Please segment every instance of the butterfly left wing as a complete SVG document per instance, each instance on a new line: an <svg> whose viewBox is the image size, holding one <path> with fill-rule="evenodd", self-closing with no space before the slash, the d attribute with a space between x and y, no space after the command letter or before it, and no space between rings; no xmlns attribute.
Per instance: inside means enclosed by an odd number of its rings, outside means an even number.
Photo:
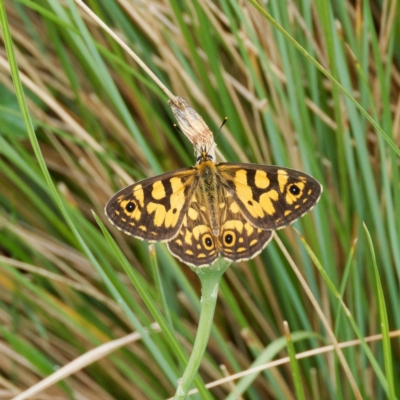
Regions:
<svg viewBox="0 0 400 400"><path fill-rule="evenodd" d="M232 196L248 221L256 227L265 230L276 230L288 226L313 208L318 201L322 192L322 187L316 179L302 172L282 167L251 164L222 163L217 165L220 178L220 183Z"/></svg>
<svg viewBox="0 0 400 400"><path fill-rule="evenodd" d="M167 244L169 251L181 261L192 266L199 267L211 265L218 257L218 253L217 244L211 230L209 218L202 200L203 198L200 186L198 186L190 200L189 205L183 218L181 228L176 236L170 241Z"/></svg>
<svg viewBox="0 0 400 400"><path fill-rule="evenodd" d="M120 230L129 235L152 242L167 241L171 239L177 234L198 182L197 168L184 168L140 181L119 191L110 199L105 208L105 213L109 220Z"/></svg>

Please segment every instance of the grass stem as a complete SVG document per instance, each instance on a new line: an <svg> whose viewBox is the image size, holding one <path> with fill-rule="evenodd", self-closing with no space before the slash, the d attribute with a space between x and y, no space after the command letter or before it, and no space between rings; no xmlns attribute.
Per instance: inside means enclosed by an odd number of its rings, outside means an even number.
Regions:
<svg viewBox="0 0 400 400"><path fill-rule="evenodd" d="M186 368L182 377L179 381L177 390L175 395L174 400L183 400L187 397L191 384L198 370L206 348L209 338L213 321L214 313L218 295L218 288L222 275L231 264L223 260L219 260L209 267L199 269L194 269L198 276L201 282L202 289L201 306L199 323L192 353Z"/></svg>

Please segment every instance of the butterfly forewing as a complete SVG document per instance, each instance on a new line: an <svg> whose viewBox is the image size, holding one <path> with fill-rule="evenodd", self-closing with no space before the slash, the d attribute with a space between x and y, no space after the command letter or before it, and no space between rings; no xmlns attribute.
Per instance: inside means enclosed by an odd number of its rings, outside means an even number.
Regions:
<svg viewBox="0 0 400 400"><path fill-rule="evenodd" d="M191 198L198 182L197 172L196 168L185 168L140 181L119 191L110 199L105 208L106 215L113 224L123 232L138 238L153 242L170 240L178 233Z"/></svg>
<svg viewBox="0 0 400 400"><path fill-rule="evenodd" d="M306 174L295 170L274 166L267 166L252 164L220 163L218 167L221 183L232 196L248 221L253 225L264 230L277 230L289 225L314 207L319 199L322 192L322 187L317 180Z"/></svg>

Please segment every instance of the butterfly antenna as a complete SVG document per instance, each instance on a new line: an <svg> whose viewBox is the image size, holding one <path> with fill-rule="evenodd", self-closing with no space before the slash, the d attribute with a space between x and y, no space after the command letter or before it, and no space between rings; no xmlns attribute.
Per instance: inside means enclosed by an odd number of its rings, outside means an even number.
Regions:
<svg viewBox="0 0 400 400"><path fill-rule="evenodd" d="M223 127L226 123L228 119L228 117L225 117L218 130L211 145L210 146L210 150L214 144L215 143L217 138Z"/></svg>
<svg viewBox="0 0 400 400"><path fill-rule="evenodd" d="M226 123L228 119L228 117L225 117L214 139L214 143L215 142L217 137L221 131L223 127Z"/></svg>

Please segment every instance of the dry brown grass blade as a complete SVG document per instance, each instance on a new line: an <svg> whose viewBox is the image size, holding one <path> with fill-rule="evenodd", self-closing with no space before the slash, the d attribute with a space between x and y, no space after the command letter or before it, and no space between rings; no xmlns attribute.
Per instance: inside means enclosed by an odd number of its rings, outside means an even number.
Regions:
<svg viewBox="0 0 400 400"><path fill-rule="evenodd" d="M27 390L15 396L12 400L22 400L27 399L37 394L60 381L93 363L96 362L109 354L115 351L121 347L141 339L141 334L134 332L122 338L117 339L101 345L96 348L89 351L59 369L51 375L47 377ZM154 332L160 332L159 324L153 323L150 328Z"/></svg>

